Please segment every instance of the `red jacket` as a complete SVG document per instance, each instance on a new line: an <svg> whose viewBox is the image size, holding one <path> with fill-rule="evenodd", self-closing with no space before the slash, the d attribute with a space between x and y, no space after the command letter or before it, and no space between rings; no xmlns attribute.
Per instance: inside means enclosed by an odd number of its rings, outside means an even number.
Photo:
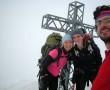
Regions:
<svg viewBox="0 0 110 90"><path fill-rule="evenodd" d="M100 68L97 76L93 83L92 88L91 90L110 90L110 50L105 52L106 55L103 63Z"/></svg>

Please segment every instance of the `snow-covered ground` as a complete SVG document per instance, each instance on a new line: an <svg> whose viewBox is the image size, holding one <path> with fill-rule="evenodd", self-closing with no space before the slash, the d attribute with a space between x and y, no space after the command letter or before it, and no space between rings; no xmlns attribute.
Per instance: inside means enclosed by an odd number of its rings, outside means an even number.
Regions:
<svg viewBox="0 0 110 90"><path fill-rule="evenodd" d="M27 81L21 81L15 84L8 87L9 88L0 89L1 90L38 90L38 85L37 81L29 81L25 80Z"/></svg>
<svg viewBox="0 0 110 90"><path fill-rule="evenodd" d="M26 81L21 81L15 84L8 87L9 88L3 88L5 89L1 88L0 89L1 90L38 90L38 82L36 81L30 81L24 80ZM85 90L90 90L91 86L91 84L88 88L87 86Z"/></svg>

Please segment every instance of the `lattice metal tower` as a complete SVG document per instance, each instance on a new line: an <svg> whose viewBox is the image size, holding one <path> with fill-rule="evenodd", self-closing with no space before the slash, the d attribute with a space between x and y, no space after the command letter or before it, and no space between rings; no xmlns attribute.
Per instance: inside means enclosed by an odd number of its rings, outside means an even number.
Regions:
<svg viewBox="0 0 110 90"><path fill-rule="evenodd" d="M77 1L75 1L69 4L69 5L67 18L64 18L57 16L49 14L43 16L42 22L42 26L41 26L42 28L52 30L62 32L66 32L64 33L70 32L77 29L78 28L84 28L88 33L92 33L93 35L94 27L94 26L83 23L84 9L84 4ZM94 34L93 36L95 36Z"/></svg>
<svg viewBox="0 0 110 90"><path fill-rule="evenodd" d="M68 9L68 13L67 18L64 18L49 14L43 16L42 22L42 26L41 27L45 29L52 30L60 32L70 33L74 30L77 30L78 28L82 28L86 30L86 32L92 34L92 36L97 37L93 32L94 32L94 26L83 23L84 9L84 4L77 1L73 1L75 2L70 3ZM71 76L74 69L72 68L74 67L69 64L71 62L68 62L67 67L63 69L62 73L65 75L64 78L63 78L65 82L64 81L65 85L66 88L65 89L63 88L62 87L61 81L62 79L59 79L59 85L58 90L72 90L72 87Z"/></svg>

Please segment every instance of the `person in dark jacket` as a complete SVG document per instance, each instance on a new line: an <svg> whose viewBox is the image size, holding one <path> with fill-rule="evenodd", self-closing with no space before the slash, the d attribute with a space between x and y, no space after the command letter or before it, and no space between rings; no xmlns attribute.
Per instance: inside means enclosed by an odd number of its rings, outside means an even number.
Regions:
<svg viewBox="0 0 110 90"><path fill-rule="evenodd" d="M103 5L98 7L97 7L95 11L94 12L94 16L96 28L96 31L99 36L104 42L106 46L107 50L105 52L105 58L100 68L96 78L93 83L92 90L110 90L110 5Z"/></svg>
<svg viewBox="0 0 110 90"><path fill-rule="evenodd" d="M58 78L59 74L62 69L66 64L68 59L68 55L73 45L72 43L72 39L70 35L68 34L66 34L62 39L62 46L61 48L57 48L56 46L56 48L51 50L45 59L45 63L44 61L42 65L41 64L42 69L40 73L39 88L39 90L48 90L46 89L51 90L57 90L58 84Z"/></svg>
<svg viewBox="0 0 110 90"><path fill-rule="evenodd" d="M94 80L96 76L100 66L102 62L102 59L99 48L97 46L92 39L90 41L89 39L85 40L85 34L82 29L79 29L72 32L72 38L74 43L74 47L72 51L72 58L74 66L74 71L72 80L73 84L76 84L76 90L85 90L86 82L89 82L89 79L92 83L93 81Z"/></svg>

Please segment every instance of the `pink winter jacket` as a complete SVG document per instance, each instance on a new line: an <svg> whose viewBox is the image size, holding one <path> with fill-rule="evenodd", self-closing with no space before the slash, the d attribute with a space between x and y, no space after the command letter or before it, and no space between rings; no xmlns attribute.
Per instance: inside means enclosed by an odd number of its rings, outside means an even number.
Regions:
<svg viewBox="0 0 110 90"><path fill-rule="evenodd" d="M50 64L47 69L51 74L55 77L59 75L60 71L65 65L67 62L67 55L64 54L64 52L62 52L60 57L58 58L60 59ZM54 61L55 59L56 58L58 54L58 50L57 49L53 49L53 50L49 52L49 54L53 59Z"/></svg>

